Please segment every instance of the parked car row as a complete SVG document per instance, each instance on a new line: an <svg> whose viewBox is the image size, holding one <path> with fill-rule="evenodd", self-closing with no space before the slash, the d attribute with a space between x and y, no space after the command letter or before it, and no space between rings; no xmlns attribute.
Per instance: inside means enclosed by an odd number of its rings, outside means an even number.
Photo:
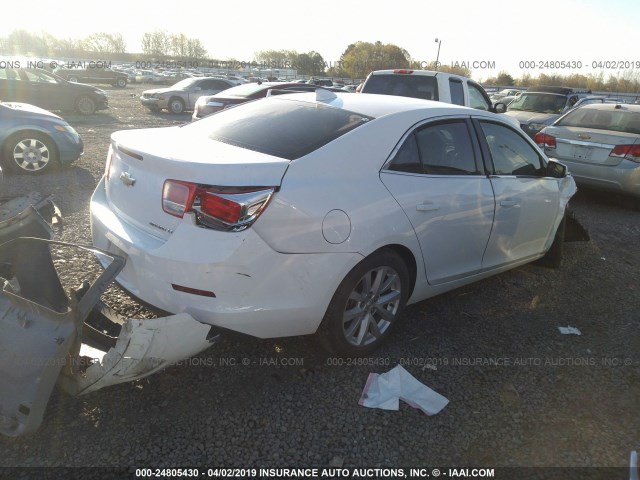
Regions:
<svg viewBox="0 0 640 480"><path fill-rule="evenodd" d="M639 195L638 165L640 137L636 124L639 113L635 105L624 105L620 99L591 95L591 91L559 87L536 87L520 93L508 106L503 103L514 91L501 91L495 107L480 85L464 77L438 72L406 70L373 71L362 85L362 93L370 93L414 97L468 106L482 110L503 112L519 124L523 131L550 154L555 155L568 165L579 183ZM29 173L45 173L53 164L72 162L82 154L82 142L76 132L61 118L44 110L73 111L89 114L108 106L106 92L95 87L69 81L42 69L0 69L0 99L8 100L0 111L7 126L0 133L0 144L5 170ZM193 77L183 72L184 79L169 87L143 91L140 102L154 112L165 109L175 114L193 110L192 120L200 119L231 106L264 97L317 90L340 92L341 88L316 85L319 81L293 82L264 82L239 84L240 78ZM25 136L19 135L21 128L9 129L10 124L21 125L17 119L38 118L39 126ZM566 128L571 121L571 132ZM575 133L574 129L587 129Z"/></svg>
<svg viewBox="0 0 640 480"><path fill-rule="evenodd" d="M103 68L81 69L56 69L53 73L64 79L74 83L88 83L109 84L115 87L125 88L129 80L129 79L126 73L113 70L109 68Z"/></svg>

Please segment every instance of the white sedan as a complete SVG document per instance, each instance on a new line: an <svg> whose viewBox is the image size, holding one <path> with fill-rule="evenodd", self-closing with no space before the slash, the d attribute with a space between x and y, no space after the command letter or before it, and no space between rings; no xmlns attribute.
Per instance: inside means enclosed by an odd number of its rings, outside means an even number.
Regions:
<svg viewBox="0 0 640 480"><path fill-rule="evenodd" d="M352 355L369 354L394 330L404 306L538 259L557 265L560 261L565 209L577 187L563 165L549 160L525 134L496 114L443 103L395 96L318 92L270 97L221 111L200 121L178 127L124 131L113 133L105 173L91 200L92 235L95 246L127 258L126 264L116 281L133 295L165 312L186 312L200 322L264 338L318 333L335 352Z"/></svg>

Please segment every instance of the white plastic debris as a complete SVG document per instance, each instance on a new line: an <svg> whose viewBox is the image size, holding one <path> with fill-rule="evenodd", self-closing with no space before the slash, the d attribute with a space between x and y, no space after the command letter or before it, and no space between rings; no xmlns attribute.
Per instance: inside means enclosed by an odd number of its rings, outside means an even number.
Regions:
<svg viewBox="0 0 640 480"><path fill-rule="evenodd" d="M639 480L638 473L638 458L637 451L633 450L630 455L630 480Z"/></svg>
<svg viewBox="0 0 640 480"><path fill-rule="evenodd" d="M402 400L412 407L421 410L428 415L434 415L438 413L449 403L448 399L421 383L400 365L383 374L370 373L358 404L368 408L375 408L387 410L399 410L399 400Z"/></svg>
<svg viewBox="0 0 640 480"><path fill-rule="evenodd" d="M578 328L574 327L569 326L565 327L558 327L561 334L568 335L581 335L581 331Z"/></svg>

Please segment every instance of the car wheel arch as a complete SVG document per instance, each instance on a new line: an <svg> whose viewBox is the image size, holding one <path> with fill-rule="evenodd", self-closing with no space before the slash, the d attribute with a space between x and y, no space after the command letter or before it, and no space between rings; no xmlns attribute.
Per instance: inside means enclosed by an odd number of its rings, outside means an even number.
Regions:
<svg viewBox="0 0 640 480"><path fill-rule="evenodd" d="M407 298L410 298L413 293L417 279L417 262L414 253L407 247L401 244L390 244L383 246L365 256L367 257L384 250L390 250L398 254L405 264L409 272L409 289Z"/></svg>
<svg viewBox="0 0 640 480"><path fill-rule="evenodd" d="M7 154L7 150L11 144L14 138L27 136L28 135L32 135L36 137L43 137L50 142L51 151L53 155L53 165L59 165L60 161L60 154L57 143L55 141L47 131L31 127L27 128L23 128L17 129L7 134L5 139L0 146L0 156L2 159L5 166L13 161ZM10 169L15 171L13 168Z"/></svg>
<svg viewBox="0 0 640 480"><path fill-rule="evenodd" d="M413 289L413 283L410 265L413 256L409 249L401 245L394 244L381 247L371 252L354 265L341 280L334 292L316 332L316 338L325 349L335 354L357 356L368 355L374 350L378 348L401 319L404 309ZM382 266L381 271L390 269L402 285L408 287L398 300L397 311L393 313L395 317L387 328L378 330L379 338L371 343L354 344L348 345L351 341L344 338L338 325L344 327L342 316L346 307L345 302L350 302L352 297L348 292L359 285L362 280L356 280L362 273L373 267L372 272ZM404 292L403 288L399 291Z"/></svg>
<svg viewBox="0 0 640 480"><path fill-rule="evenodd" d="M176 95L170 96L170 97L168 101L168 108L169 112L174 113L175 113L172 107L173 102L176 101L180 102L182 105L182 109L180 113L184 113L187 107L186 106L186 102L180 97Z"/></svg>

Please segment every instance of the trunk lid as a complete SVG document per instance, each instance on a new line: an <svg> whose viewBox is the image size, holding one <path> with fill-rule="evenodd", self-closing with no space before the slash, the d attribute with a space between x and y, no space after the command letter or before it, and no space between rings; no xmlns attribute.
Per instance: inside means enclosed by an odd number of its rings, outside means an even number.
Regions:
<svg viewBox="0 0 640 480"><path fill-rule="evenodd" d="M280 185L284 174L289 164L289 160L211 140L199 132L192 134L189 129L177 127L123 131L113 133L111 146L112 156L106 188L107 198L114 210L128 222L159 238L167 238L182 220L165 212L162 207L162 193L164 182L169 179L214 186L243 187L263 186L276 187Z"/></svg>
<svg viewBox="0 0 640 480"><path fill-rule="evenodd" d="M546 149L546 153L561 160L606 166L617 166L624 158L610 156L611 151L618 145L630 145L638 143L638 134L600 130L595 130L591 128L553 126L548 128L544 132L556 138L556 146L555 150Z"/></svg>

